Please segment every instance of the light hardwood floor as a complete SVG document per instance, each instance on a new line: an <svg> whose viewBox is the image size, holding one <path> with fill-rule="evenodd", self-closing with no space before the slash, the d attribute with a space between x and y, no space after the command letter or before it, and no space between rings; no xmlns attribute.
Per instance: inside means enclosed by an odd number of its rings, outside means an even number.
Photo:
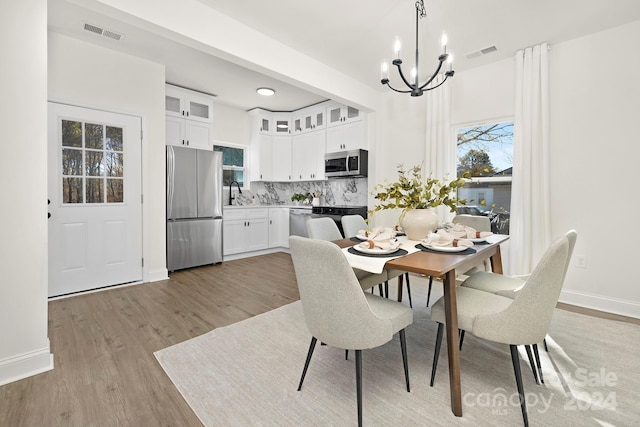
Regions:
<svg viewBox="0 0 640 427"><path fill-rule="evenodd" d="M147 284L112 289L49 302L49 336L55 359L55 370L0 387L0 426L197 426L202 425L154 358L153 352L202 334L218 327L225 326L271 310L299 299L291 258L284 252L171 273L169 280ZM559 308L639 324L639 320L563 305ZM411 283L418 286L418 279Z"/></svg>
<svg viewBox="0 0 640 427"><path fill-rule="evenodd" d="M226 326L300 299L289 254L278 253L171 273L170 280L108 290L49 302L49 336L55 364L54 370L0 387L0 426L197 426L201 424L153 356L153 352L202 334L218 327Z"/></svg>

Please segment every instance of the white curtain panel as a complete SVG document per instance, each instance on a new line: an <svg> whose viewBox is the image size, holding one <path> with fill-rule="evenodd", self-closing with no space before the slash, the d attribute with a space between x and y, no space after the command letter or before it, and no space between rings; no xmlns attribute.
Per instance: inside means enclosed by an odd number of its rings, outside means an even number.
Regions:
<svg viewBox="0 0 640 427"><path fill-rule="evenodd" d="M456 146L451 137L450 110L450 81L443 85L425 94L427 103L426 110L426 157L423 170L426 176L430 174L435 178L449 180L456 179ZM455 214L449 212L449 208L439 207L436 211L440 221L450 221ZM431 85L436 85L442 80L440 75Z"/></svg>
<svg viewBox="0 0 640 427"><path fill-rule="evenodd" d="M516 52L516 76L513 174L510 225L510 244L506 269L508 274L527 274L533 270L550 242L549 175L549 89L548 66L548 45L544 43Z"/></svg>

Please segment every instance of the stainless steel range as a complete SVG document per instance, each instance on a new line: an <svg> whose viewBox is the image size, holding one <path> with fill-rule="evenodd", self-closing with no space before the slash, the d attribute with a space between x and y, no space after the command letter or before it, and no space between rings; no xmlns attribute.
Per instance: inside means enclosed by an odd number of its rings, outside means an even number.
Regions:
<svg viewBox="0 0 640 427"><path fill-rule="evenodd" d="M311 212L312 218L325 217L329 217L335 221L342 234L344 235L341 222L342 215L360 215L366 219L367 217L367 206L357 206L337 205L335 206L313 206Z"/></svg>

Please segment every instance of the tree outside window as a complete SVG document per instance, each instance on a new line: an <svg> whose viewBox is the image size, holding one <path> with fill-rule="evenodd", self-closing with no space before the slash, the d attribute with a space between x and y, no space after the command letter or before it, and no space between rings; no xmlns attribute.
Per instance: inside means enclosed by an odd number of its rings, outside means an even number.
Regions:
<svg viewBox="0 0 640 427"><path fill-rule="evenodd" d="M511 184L513 160L513 121L507 121L496 123L488 123L456 129L457 159L457 173L460 178L464 173L469 172L473 181L459 190L458 197L469 200L474 200L475 207L474 211L491 217L493 230L502 234L508 234L509 220L509 213L511 198Z"/></svg>

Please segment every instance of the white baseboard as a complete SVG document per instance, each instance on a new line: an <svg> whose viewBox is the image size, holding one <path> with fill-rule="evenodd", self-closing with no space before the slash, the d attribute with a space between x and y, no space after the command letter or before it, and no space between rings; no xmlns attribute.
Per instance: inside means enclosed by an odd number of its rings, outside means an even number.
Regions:
<svg viewBox="0 0 640 427"><path fill-rule="evenodd" d="M10 357L0 361L0 386L54 369L54 364L53 355L50 351L49 341L47 338L47 346L43 348L26 353Z"/></svg>
<svg viewBox="0 0 640 427"><path fill-rule="evenodd" d="M606 312L607 312L629 317L640 318L640 303L633 301L619 299L581 292L563 290L560 296L559 302Z"/></svg>
<svg viewBox="0 0 640 427"><path fill-rule="evenodd" d="M143 272L143 282L153 282L163 280L165 280L169 278L168 274L168 270L165 268L163 268L158 270L152 271L147 271Z"/></svg>
<svg viewBox="0 0 640 427"><path fill-rule="evenodd" d="M289 249L282 247L278 247L276 248L272 248L268 249L249 252L240 253L231 255L224 255L223 261L231 261L251 257L262 255L279 252L284 252L289 253Z"/></svg>

